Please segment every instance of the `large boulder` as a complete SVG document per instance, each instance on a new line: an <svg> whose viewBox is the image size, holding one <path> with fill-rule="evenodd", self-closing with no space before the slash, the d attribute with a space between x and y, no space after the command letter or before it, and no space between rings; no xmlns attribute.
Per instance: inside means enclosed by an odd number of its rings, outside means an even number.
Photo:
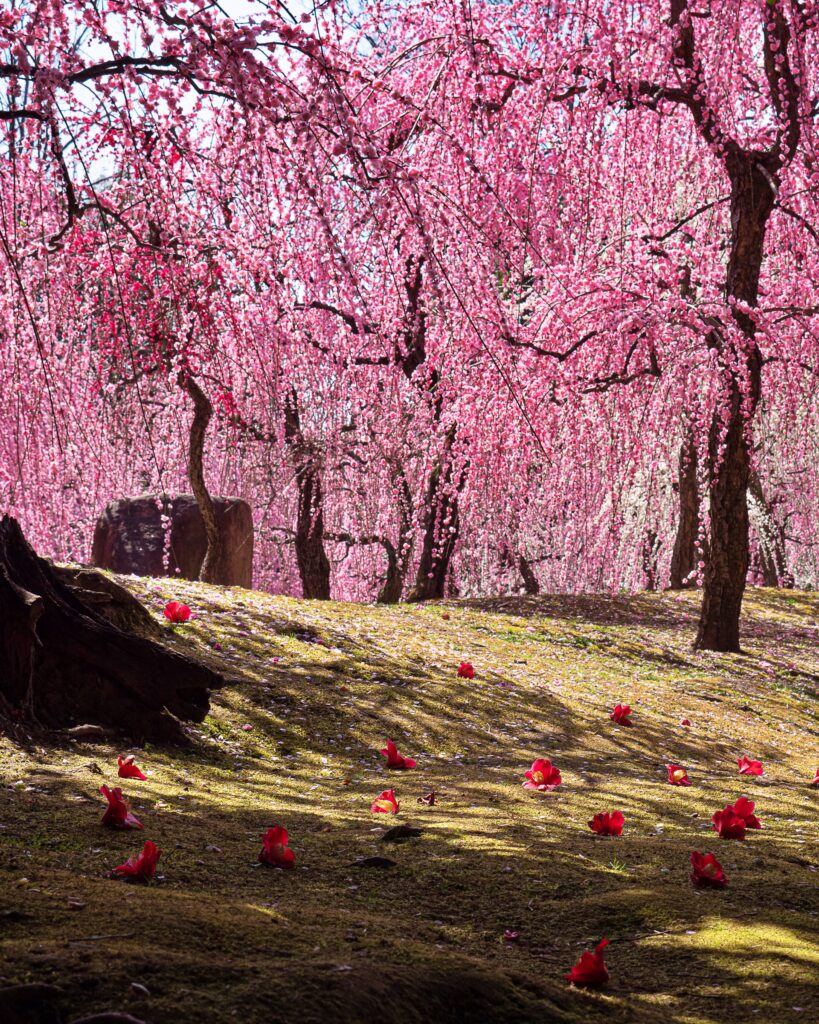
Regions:
<svg viewBox="0 0 819 1024"><path fill-rule="evenodd" d="M96 523L92 548L92 565L119 573L146 576L180 576L192 580L197 579L206 553L205 525L193 495L166 496L146 494L110 502ZM250 506L240 498L214 496L213 500L223 540L223 555L216 582L223 585L251 588L252 584L253 524ZM164 551L165 538L161 518L163 506L170 517L170 548L166 559Z"/></svg>

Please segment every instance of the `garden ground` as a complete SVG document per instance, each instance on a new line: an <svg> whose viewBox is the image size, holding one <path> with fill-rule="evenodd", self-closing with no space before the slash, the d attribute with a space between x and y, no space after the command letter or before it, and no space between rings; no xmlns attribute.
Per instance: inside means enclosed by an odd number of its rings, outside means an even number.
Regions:
<svg viewBox="0 0 819 1024"><path fill-rule="evenodd" d="M693 654L697 595L517 598L387 607L311 602L181 582L128 579L121 580L161 618L165 600L185 600L198 616L186 626L167 627L167 642L221 669L233 683L213 697L211 713L187 750L78 742L28 749L0 740L0 985L42 980L61 986L66 1016L103 1009L125 1010L152 1024L246 1021L280 1024L465 1021L477 1024L799 1022L819 1021L819 789L808 786L819 764L819 598L795 592L749 591L743 620L744 655ZM721 841L711 829L711 814L744 794L754 800L763 825L743 842ZM604 935L612 982L600 993L570 989L562 975ZM107 877L149 837L162 848L158 883L139 888ZM122 785L145 832L116 832L102 828L100 784ZM716 852L731 883L725 891L692 890L687 877L692 850ZM292 872L257 865L262 834L273 824L286 825L297 862ZM522 789L523 773L537 756L550 757L563 773L562 787L545 795ZM596 837L586 823L598 811L616 809L626 814L621 838ZM389 774L378 752L389 736L419 767ZM128 751L149 774L148 781L116 780L116 754ZM373 798L394 786L401 808L397 818L369 813ZM396 822L420 827L421 835L387 845L379 837ZM737 775L736 758L748 754L766 766L761 779ZM617 728L607 716L618 701L632 705L634 726ZM665 766L671 760L688 768L691 787L670 787ZM376 856L394 860L392 867L362 867L355 861ZM475 680L457 678L462 659L475 665ZM417 802L434 788L434 807Z"/></svg>

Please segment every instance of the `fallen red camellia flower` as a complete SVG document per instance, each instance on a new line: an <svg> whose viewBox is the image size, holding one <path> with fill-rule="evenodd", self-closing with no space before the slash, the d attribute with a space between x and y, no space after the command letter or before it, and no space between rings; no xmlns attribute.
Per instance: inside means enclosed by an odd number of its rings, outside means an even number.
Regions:
<svg viewBox="0 0 819 1024"><path fill-rule="evenodd" d="M380 753L387 758L387 768L397 770L410 769L415 767L417 763L414 759L405 757L399 754L395 743L390 739L388 739L386 748L381 749Z"/></svg>
<svg viewBox="0 0 819 1024"><path fill-rule="evenodd" d="M164 614L167 619L173 623L183 623L188 621L191 616L191 610L188 605L174 601L170 601L164 608Z"/></svg>
<svg viewBox="0 0 819 1024"><path fill-rule="evenodd" d="M627 705L617 704L610 715L610 719L620 726L630 726L633 724L630 720L630 716L633 710Z"/></svg>
<svg viewBox="0 0 819 1024"><path fill-rule="evenodd" d="M146 781L147 777L134 762L134 756L130 755L125 757L118 755L118 776L122 778L133 778Z"/></svg>
<svg viewBox="0 0 819 1024"><path fill-rule="evenodd" d="M721 864L712 853L704 854L694 851L690 857L692 869L690 876L691 883L696 887L707 888L725 888L728 884Z"/></svg>
<svg viewBox="0 0 819 1024"><path fill-rule="evenodd" d="M609 973L603 958L603 951L610 941L604 938L597 945L593 954L585 949L577 962L568 973L564 975L566 980L578 986L593 987L601 987L607 984L609 977Z"/></svg>
<svg viewBox="0 0 819 1024"><path fill-rule="evenodd" d="M124 829L143 829L142 825L134 815L129 811L127 803L123 798L122 790L118 787L110 790L106 785L102 785L99 790L106 798L108 802L108 807L102 818L102 824L109 827Z"/></svg>
<svg viewBox="0 0 819 1024"><path fill-rule="evenodd" d="M382 792L371 805L371 813L384 813L397 814L400 806L395 797L394 790L390 789Z"/></svg>
<svg viewBox="0 0 819 1024"><path fill-rule="evenodd" d="M755 806L754 802L744 797L740 797L733 806L734 813L745 821L746 828L751 829L761 829L761 822L753 813Z"/></svg>
<svg viewBox="0 0 819 1024"><path fill-rule="evenodd" d="M817 768L816 773L814 778L810 784L812 786L819 786L819 768Z"/></svg>
<svg viewBox="0 0 819 1024"><path fill-rule="evenodd" d="M688 718L684 718L680 720L680 725L684 727L689 727L691 726L691 722Z"/></svg>
<svg viewBox="0 0 819 1024"><path fill-rule="evenodd" d="M258 860L262 863L285 869L294 868L295 854L288 846L289 837L286 829L281 826L275 826L268 829L263 838L263 847L259 854Z"/></svg>
<svg viewBox="0 0 819 1024"><path fill-rule="evenodd" d="M668 778L668 782L673 785L683 786L687 786L691 784L685 769L678 765L672 764L667 764Z"/></svg>
<svg viewBox="0 0 819 1024"><path fill-rule="evenodd" d="M739 773L744 775L761 776L765 773L761 762L756 760L751 760L746 756L737 759Z"/></svg>
<svg viewBox="0 0 819 1024"><path fill-rule="evenodd" d="M539 758L534 761L530 770L525 773L526 781L522 784L524 788L541 791L552 791L562 783L560 772L548 759Z"/></svg>
<svg viewBox="0 0 819 1024"><path fill-rule="evenodd" d="M716 812L712 817L714 828L723 839L744 839L746 829L761 829L761 824L759 820L753 813L755 804L743 796L737 800L734 805L728 805L721 811Z"/></svg>
<svg viewBox="0 0 819 1024"><path fill-rule="evenodd" d="M146 841L140 854L136 857L129 857L125 863L113 869L111 873L113 877L118 877L147 883L154 877L158 860L162 852L151 840Z"/></svg>
<svg viewBox="0 0 819 1024"><path fill-rule="evenodd" d="M593 819L588 822L590 828L596 833L600 835L611 836L621 836L624 822L624 814L620 811L613 812L604 812L596 814Z"/></svg>
<svg viewBox="0 0 819 1024"><path fill-rule="evenodd" d="M475 671L471 663L465 662L461 662L458 669L458 676L462 678L473 679L475 675Z"/></svg>

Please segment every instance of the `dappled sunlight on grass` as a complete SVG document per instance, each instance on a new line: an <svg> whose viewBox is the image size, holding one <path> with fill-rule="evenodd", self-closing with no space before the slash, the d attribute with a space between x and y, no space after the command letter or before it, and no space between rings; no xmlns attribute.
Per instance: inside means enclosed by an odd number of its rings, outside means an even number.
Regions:
<svg viewBox="0 0 819 1024"><path fill-rule="evenodd" d="M151 991L151 1023L235 1020L240 1008L275 1000L299 1006L293 1020L368 1021L375 993L404 991L401 1018L421 1021L426 999L466 999L460 979L470 978L500 1022L658 1021L689 1024L779 1019L773 1008L803 1006L802 1021L819 1020L819 994L808 972L815 971L819 792L806 786L817 766L816 630L819 599L757 590L749 596L745 655L723 656L691 652L696 595L512 598L389 608L296 600L176 581L126 579L157 616L169 597L188 601L198 618L183 627L164 627L168 644L207 662L230 679L186 750L147 747L133 752L149 780L121 782L146 830L138 836L104 831L98 786L116 775L116 746L73 743L51 750L25 750L3 742L0 808L0 877L21 917L2 940L0 970L8 979L59 979L71 1005L127 1008L128 982L141 980ZM603 934L610 939L611 988L603 995L568 991L561 974ZM146 890L110 881L106 872L146 838L161 846L160 883ZM764 826L740 842L720 842L711 828L711 814L743 794L755 801ZM695 892L688 883L690 851L716 851L731 882L727 891ZM262 833L274 823L287 826L297 867L286 873L257 865ZM537 756L549 757L561 770L564 784L551 794L525 791L523 774ZM597 837L587 827L595 812L618 809L626 815L622 838ZM389 736L419 767L390 773L378 751ZM394 788L401 807L398 817L370 814L370 802L384 788ZM759 780L738 776L735 759L743 754L762 759L767 774ZM405 842L381 843L385 829L408 821L423 831ZM664 765L671 760L688 768L691 787L669 787ZM632 705L634 726L617 728L607 716L618 701ZM361 868L357 860L388 856L393 867ZM473 662L476 679L457 678L460 660ZM78 934L116 937L72 945ZM503 942L505 929L520 931L519 942ZM434 788L434 807L417 802Z"/></svg>

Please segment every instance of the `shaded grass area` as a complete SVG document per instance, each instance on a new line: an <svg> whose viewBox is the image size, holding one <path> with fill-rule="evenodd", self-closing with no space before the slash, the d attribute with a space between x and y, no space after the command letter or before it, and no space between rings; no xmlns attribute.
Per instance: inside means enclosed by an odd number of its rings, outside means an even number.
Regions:
<svg viewBox="0 0 819 1024"><path fill-rule="evenodd" d="M214 697L212 714L193 734L192 748L133 750L149 781L121 781L145 833L113 833L101 828L100 783L116 784L116 745L72 743L57 749L0 746L0 975L6 984L33 980L60 983L69 1010L125 1009L155 1024L194 1021L346 1021L595 1022L819 1021L819 792L806 786L818 764L819 600L807 595L752 590L745 605L745 654L722 656L691 652L697 596L507 598L391 608L295 600L176 581L121 579L158 616L168 598L187 600L199 617L184 627L166 628L167 643L213 664L235 683ZM744 794L755 800L764 826L742 843L720 841L710 829L710 814ZM561 975L604 934L612 981L602 995L570 990ZM147 837L162 847L160 883L141 889L106 878ZM421 837L389 846L378 841L393 819L369 814L371 799L391 785L402 803L399 818L423 829ZM688 885L689 855L693 849L716 851L732 884L723 892L696 892ZM288 827L298 867L285 873L256 865L262 833L274 823ZM523 773L537 755L549 757L562 769L563 787L549 795L522 790ZM596 838L585 824L595 812L621 808L627 821L621 838ZM420 763L412 773L387 773L377 752L388 736ZM744 753L765 762L765 778L738 777L735 759ZM620 700L634 707L634 728L616 728L607 713ZM694 785L686 789L666 784L666 761L685 765ZM362 869L352 862L378 853L398 862L390 870ZM456 678L461 659L475 664L474 681ZM433 787L439 795L433 808L416 801ZM505 928L521 933L516 943L503 942Z"/></svg>

